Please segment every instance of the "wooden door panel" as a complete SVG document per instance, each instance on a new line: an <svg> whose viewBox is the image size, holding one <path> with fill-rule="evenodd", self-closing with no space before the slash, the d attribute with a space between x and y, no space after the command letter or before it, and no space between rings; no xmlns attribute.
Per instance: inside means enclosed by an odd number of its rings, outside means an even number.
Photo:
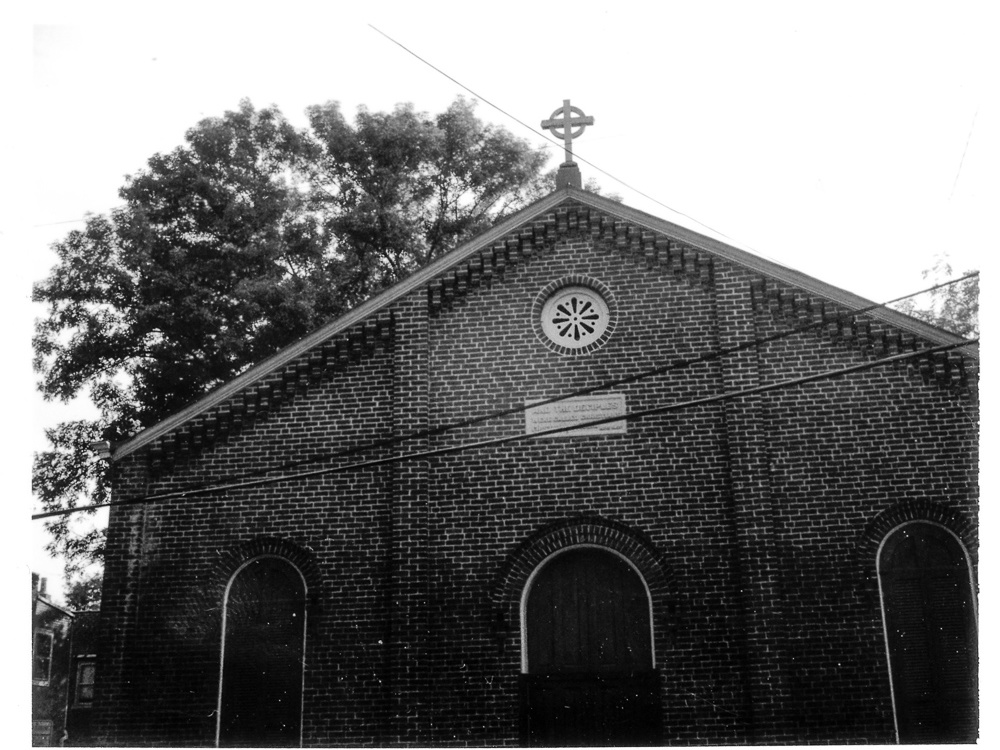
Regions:
<svg viewBox="0 0 1000 750"><path fill-rule="evenodd" d="M659 695L659 676L655 671L642 674L613 677L601 675L523 676L526 737L526 744L533 746L637 746L658 744L661 734Z"/></svg>
<svg viewBox="0 0 1000 750"><path fill-rule="evenodd" d="M227 602L225 645L223 664L220 746L297 747L300 743L305 602L301 578L291 565L277 559L266 558L252 562L237 575L232 584Z"/></svg>
<svg viewBox="0 0 1000 750"><path fill-rule="evenodd" d="M555 672L639 672L652 669L652 655L648 597L641 579L628 563L615 555L601 550L586 548L561 554L545 565L529 593L527 609L529 671L533 673Z"/></svg>
<svg viewBox="0 0 1000 750"><path fill-rule="evenodd" d="M579 547L548 560L536 576L526 602L527 673L522 681L523 740L531 746L627 746L657 744L660 736L659 679L653 667L649 596L638 573L623 559L606 550Z"/></svg>
<svg viewBox="0 0 1000 750"><path fill-rule="evenodd" d="M957 540L941 527L927 523L913 523L896 530L887 540L880 556L879 567L897 723L901 742L975 742L978 721L977 670L977 641L973 595L966 557Z"/></svg>

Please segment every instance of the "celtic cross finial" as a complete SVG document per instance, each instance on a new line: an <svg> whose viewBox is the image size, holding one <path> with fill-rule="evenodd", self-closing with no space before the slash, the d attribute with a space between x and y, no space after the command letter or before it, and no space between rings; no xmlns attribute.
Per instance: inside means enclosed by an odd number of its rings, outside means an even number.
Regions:
<svg viewBox="0 0 1000 750"><path fill-rule="evenodd" d="M563 106L552 113L550 119L542 121L541 125L543 129L551 129L554 135L563 138L565 151L565 164L573 164L572 151L572 139L581 135L587 125L594 125L594 117L587 116L578 108L570 105L570 99L563 100Z"/></svg>

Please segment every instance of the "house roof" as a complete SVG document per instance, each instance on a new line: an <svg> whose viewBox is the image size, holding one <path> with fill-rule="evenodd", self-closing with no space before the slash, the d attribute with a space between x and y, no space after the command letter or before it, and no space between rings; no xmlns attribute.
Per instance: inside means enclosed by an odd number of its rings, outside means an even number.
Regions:
<svg viewBox="0 0 1000 750"><path fill-rule="evenodd" d="M75 613L61 606L55 604L48 599L40 595L37 595L35 601L35 613L39 615L39 607L54 610L68 617L72 618L76 616Z"/></svg>
<svg viewBox="0 0 1000 750"><path fill-rule="evenodd" d="M541 221L552 222L551 213L569 205L600 212L616 224L623 221L645 240L648 235L682 245L698 258L716 258L744 268L774 282L851 310L871 307L873 302L795 270L588 191L573 187L564 187L542 198L337 319L293 343L190 405L117 446L112 453L111 460L118 460L203 417L244 391L287 368L296 361L351 329L377 321L393 303L421 287L440 287L441 280L450 281L449 275L491 248L501 247L535 230L531 226ZM961 343L962 337L887 308L877 308L866 313L867 318L935 344ZM978 360L978 346L965 348L965 355Z"/></svg>

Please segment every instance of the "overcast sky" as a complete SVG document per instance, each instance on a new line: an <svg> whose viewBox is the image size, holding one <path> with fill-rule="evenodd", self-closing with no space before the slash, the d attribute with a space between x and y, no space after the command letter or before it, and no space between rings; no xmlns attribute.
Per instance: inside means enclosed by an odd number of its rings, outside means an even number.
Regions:
<svg viewBox="0 0 1000 750"><path fill-rule="evenodd" d="M246 97L259 107L275 103L292 121L303 125L305 106L337 99L349 114L361 104L376 110L411 101L418 109L437 113L466 91L371 28L369 23L533 129L568 97L597 121L575 145L585 176L593 176L631 205L708 233L706 227L672 212L666 205L723 233L723 239L871 298L911 291L937 252L949 250L960 266L975 264L996 183L998 140L996 68L990 66L995 26L976 6L860 3L829 4L830 12L818 12L812 3L505 3L477 11L474 3L373 4L364 10L344 9L344 3L288 3L255 14L248 5L206 4L197 14L41 17L36 28L31 112L36 181L32 188L32 229L41 250L32 253L33 272L43 275L51 263L43 250L86 212L103 212L115 204L123 176L140 170L150 155L182 144L184 132L202 118L220 115ZM546 141L484 102L478 114L538 144ZM599 172L598 168L651 197L650 201ZM562 151L551 146L554 166Z"/></svg>
<svg viewBox="0 0 1000 750"><path fill-rule="evenodd" d="M17 299L24 303L32 281L42 278L55 262L49 247L90 214L115 207L124 176L141 170L150 155L180 146L187 128L249 99L258 107L274 104L295 124L305 125L304 108L334 99L350 114L360 105L380 111L405 101L434 114L468 92L370 27L374 26L477 94L479 115L538 145L547 141L512 118L535 128L568 98L596 121L574 145L583 173L634 207L690 227L879 302L919 289L937 253L950 252L956 271L987 265L998 244L986 225L996 214L1000 168L996 31L989 4L850 3L575 2L435 3L407 3L172 3L154 11L156 4L39 3L30 11L26 100L20 109L27 131L15 150L25 172L5 215L2 238L15 241ZM30 400L31 378L25 374L22 394L27 410L13 450L24 456L45 446L41 430L79 412ZM552 167L562 159L562 148L551 145ZM26 306L25 324L40 312Z"/></svg>

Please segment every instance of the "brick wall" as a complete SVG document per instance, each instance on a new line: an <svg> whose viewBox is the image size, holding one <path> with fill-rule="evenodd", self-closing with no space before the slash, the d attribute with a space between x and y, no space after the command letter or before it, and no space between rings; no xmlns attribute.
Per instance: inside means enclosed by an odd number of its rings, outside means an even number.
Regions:
<svg viewBox="0 0 1000 750"><path fill-rule="evenodd" d="M389 566L389 500L391 469L383 468L227 491L213 496L159 502L116 510L109 529L104 617L105 641L98 672L98 736L113 744L214 745L219 682L222 599L235 564L266 552L283 554L308 574L307 679L304 692L304 733L320 743L372 741L369 708L380 708L385 715L386 643L389 627L385 589ZM392 367L389 352L381 350L366 355L310 393L303 394L225 443L217 444L157 477L129 469L143 460L137 455L119 465L120 481L136 495L151 494L282 463L383 440L392 429ZM363 454L363 458L385 455L377 450Z"/></svg>
<svg viewBox="0 0 1000 750"><path fill-rule="evenodd" d="M900 366L628 422L626 434L513 442L378 467L114 509L109 530L102 653L98 681L98 729L109 744L210 745L215 741L222 600L233 567L265 549L289 558L304 572L309 590L303 720L304 745L516 745L520 742L521 596L530 571L551 551L576 543L613 548L633 562L651 589L655 660L660 675L664 742L674 744L895 741L872 543L893 513L937 513L960 531L975 556L976 472L975 400L969 392ZM116 464L118 500L162 492L429 428L586 387L789 328L787 316L762 300L750 273L717 259L710 270L655 263L564 221L565 230L449 304L431 305L423 288L393 304L392 336L336 368L254 423L179 460L170 469L153 469L141 450ZM615 387L631 412L867 361L875 355L851 338L824 332L799 334L761 347ZM605 346L583 356L559 355L540 341L530 318L539 294L552 280L582 275L606 285L618 319ZM374 458L524 433L523 413L364 453Z"/></svg>

